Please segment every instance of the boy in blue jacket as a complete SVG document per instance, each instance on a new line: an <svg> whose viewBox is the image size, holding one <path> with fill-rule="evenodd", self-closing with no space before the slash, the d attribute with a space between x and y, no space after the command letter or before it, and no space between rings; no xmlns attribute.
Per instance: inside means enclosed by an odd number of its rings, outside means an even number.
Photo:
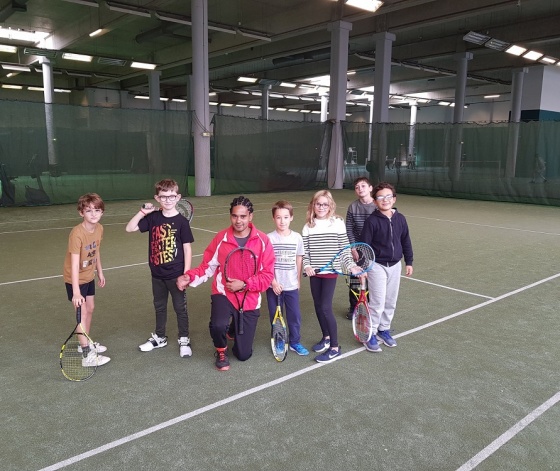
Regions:
<svg viewBox="0 0 560 471"><path fill-rule="evenodd" d="M368 304L374 328L374 336L364 345L367 350L373 352L382 352L378 342L394 348L397 344L390 334L391 323L394 316L400 284L401 270L401 260L404 255L406 276L412 275L413 252L407 223L405 217L394 208L396 197L395 187L386 182L382 182L373 188L372 194L377 208L365 221L360 240L370 245L374 249L376 260L374 268L368 272L369 300Z"/></svg>

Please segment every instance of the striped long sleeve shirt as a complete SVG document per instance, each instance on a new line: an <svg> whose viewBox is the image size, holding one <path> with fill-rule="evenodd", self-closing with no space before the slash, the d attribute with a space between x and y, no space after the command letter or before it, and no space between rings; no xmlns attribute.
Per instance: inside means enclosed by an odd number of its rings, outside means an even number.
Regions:
<svg viewBox="0 0 560 471"><path fill-rule="evenodd" d="M371 213L373 213L376 208L375 203L365 204L359 200L355 200L349 205L346 216L346 229L348 237L350 243L358 242L365 222Z"/></svg>
<svg viewBox="0 0 560 471"><path fill-rule="evenodd" d="M316 269L322 268L336 255L339 250L349 243L344 222L340 217L334 217L329 219L317 220L314 227L310 227L306 224L303 228L302 235L304 245L305 253L303 257L303 269L310 266ZM334 266L339 271L341 270L340 263ZM328 270L320 274L334 273Z"/></svg>

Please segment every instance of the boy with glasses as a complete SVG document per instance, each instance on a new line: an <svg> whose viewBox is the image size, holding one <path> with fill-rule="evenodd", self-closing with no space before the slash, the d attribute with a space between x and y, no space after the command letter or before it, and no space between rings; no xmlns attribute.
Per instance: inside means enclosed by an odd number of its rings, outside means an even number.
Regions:
<svg viewBox="0 0 560 471"><path fill-rule="evenodd" d="M152 284L153 300L156 317L156 324L155 331L147 341L139 346L140 351L146 352L167 346L166 326L168 297L171 293L172 304L177 316L179 349L180 357L190 357L192 353L189 336L188 321L188 314L185 295L176 285L177 278L191 267L192 252L191 245L194 240L188 220L177 211L176 204L182 196L178 193L178 185L174 180L164 179L155 184L156 195L154 197L161 207L159 208L150 203L145 203L140 210L128 223L126 227L127 232L149 232L149 264L152 276Z"/></svg>
<svg viewBox="0 0 560 471"><path fill-rule="evenodd" d="M404 216L393 207L396 200L395 188L387 182L383 182L375 186L372 193L377 210L372 213L366 220L359 240L368 244L374 249L376 260L374 267L367 275L369 290L369 308L374 330L374 335L364 346L369 352L382 352L378 341L389 347L395 347L397 344L390 334L391 323L394 316L400 284L401 270L401 260L404 255L406 276L412 275L413 252L407 222Z"/></svg>

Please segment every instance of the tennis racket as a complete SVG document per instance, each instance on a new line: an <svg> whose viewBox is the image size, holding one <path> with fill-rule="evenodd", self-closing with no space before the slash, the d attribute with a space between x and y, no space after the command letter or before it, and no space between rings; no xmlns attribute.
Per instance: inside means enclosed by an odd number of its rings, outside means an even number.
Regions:
<svg viewBox="0 0 560 471"><path fill-rule="evenodd" d="M227 281L240 280L246 283L248 279L257 274L257 259L255 253L250 249L242 247L238 247L232 251L227 255L224 267L224 273ZM243 307L248 291L249 290L245 289L234 293L237 300L239 316L238 333L240 335L244 334L243 323Z"/></svg>
<svg viewBox="0 0 560 471"><path fill-rule="evenodd" d="M286 325L282 313L282 298L281 294L278 298L278 306L277 304L275 315L272 322L271 333L271 347L274 358L279 362L285 361L288 351L288 335Z"/></svg>
<svg viewBox="0 0 560 471"><path fill-rule="evenodd" d="M374 267L375 255L372 247L365 243L358 242L344 246L341 250L339 250L331 260L321 268L315 269L315 275L324 272L333 272L339 275L354 276L358 276L369 271ZM361 271L352 274L351 268L357 266ZM304 271L304 276L306 276Z"/></svg>
<svg viewBox="0 0 560 471"><path fill-rule="evenodd" d="M373 334L373 327L368 306L366 280L365 278L361 280L360 293L359 291L358 301L353 314L352 321L353 331L356 338L359 342L364 343L368 342L371 338Z"/></svg>
<svg viewBox="0 0 560 471"><path fill-rule="evenodd" d="M77 323L72 332L62 346L60 353L60 365L63 375L68 379L72 381L84 381L90 378L95 374L98 364L97 352L95 348L89 348L89 345L94 345L92 341L81 324L81 307L77 307L76 312L76 317ZM82 347L80 340L88 346Z"/></svg>
<svg viewBox="0 0 560 471"><path fill-rule="evenodd" d="M192 221L194 214L194 210L193 206L190 201L189 201L185 198L181 198L177 204L176 203L176 207L180 214L181 214L190 222Z"/></svg>

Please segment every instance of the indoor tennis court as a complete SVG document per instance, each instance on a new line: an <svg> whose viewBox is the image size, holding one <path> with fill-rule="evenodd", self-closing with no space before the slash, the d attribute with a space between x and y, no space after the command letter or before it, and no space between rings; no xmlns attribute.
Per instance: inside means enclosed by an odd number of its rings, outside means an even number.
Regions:
<svg viewBox="0 0 560 471"><path fill-rule="evenodd" d="M179 358L175 315L170 307L168 319L169 346L145 354L137 348L153 331L154 321L146 234L124 232L125 225L142 201L107 202L102 222L105 232L101 253L107 286L97 290L92 337L107 346L111 361L83 384L65 380L57 362L61 345L75 322L72 307L66 298L61 273L69 230L80 221L74 205L3 208L0 219L0 293L2 301L1 364L3 438L0 442L1 468L7 471L151 469L236 470L286 469L291 470L341 469L452 470L559 469L558 431L560 390L558 367L560 358L558 302L560 280L560 207L399 195L395 206L408 218L415 256L413 279L403 279L392 333L399 347L371 354L354 340L350 321L345 319L348 293L343 278L339 279L335 301L342 357L327 365L290 353L282 364L271 355L269 318L263 304L252 358L243 363L232 358L229 372L215 370L212 343L208 332L210 284L188 290L192 358ZM236 194L195 198L193 266L216 231L229 225L229 203ZM266 233L274 229L270 209L277 199L287 199L296 207L292 228L300 233L311 192L249 194L255 206L254 224ZM309 348L321 337L306 279L302 280L302 343ZM355 194L352 190L334 190L339 214L344 215Z"/></svg>

